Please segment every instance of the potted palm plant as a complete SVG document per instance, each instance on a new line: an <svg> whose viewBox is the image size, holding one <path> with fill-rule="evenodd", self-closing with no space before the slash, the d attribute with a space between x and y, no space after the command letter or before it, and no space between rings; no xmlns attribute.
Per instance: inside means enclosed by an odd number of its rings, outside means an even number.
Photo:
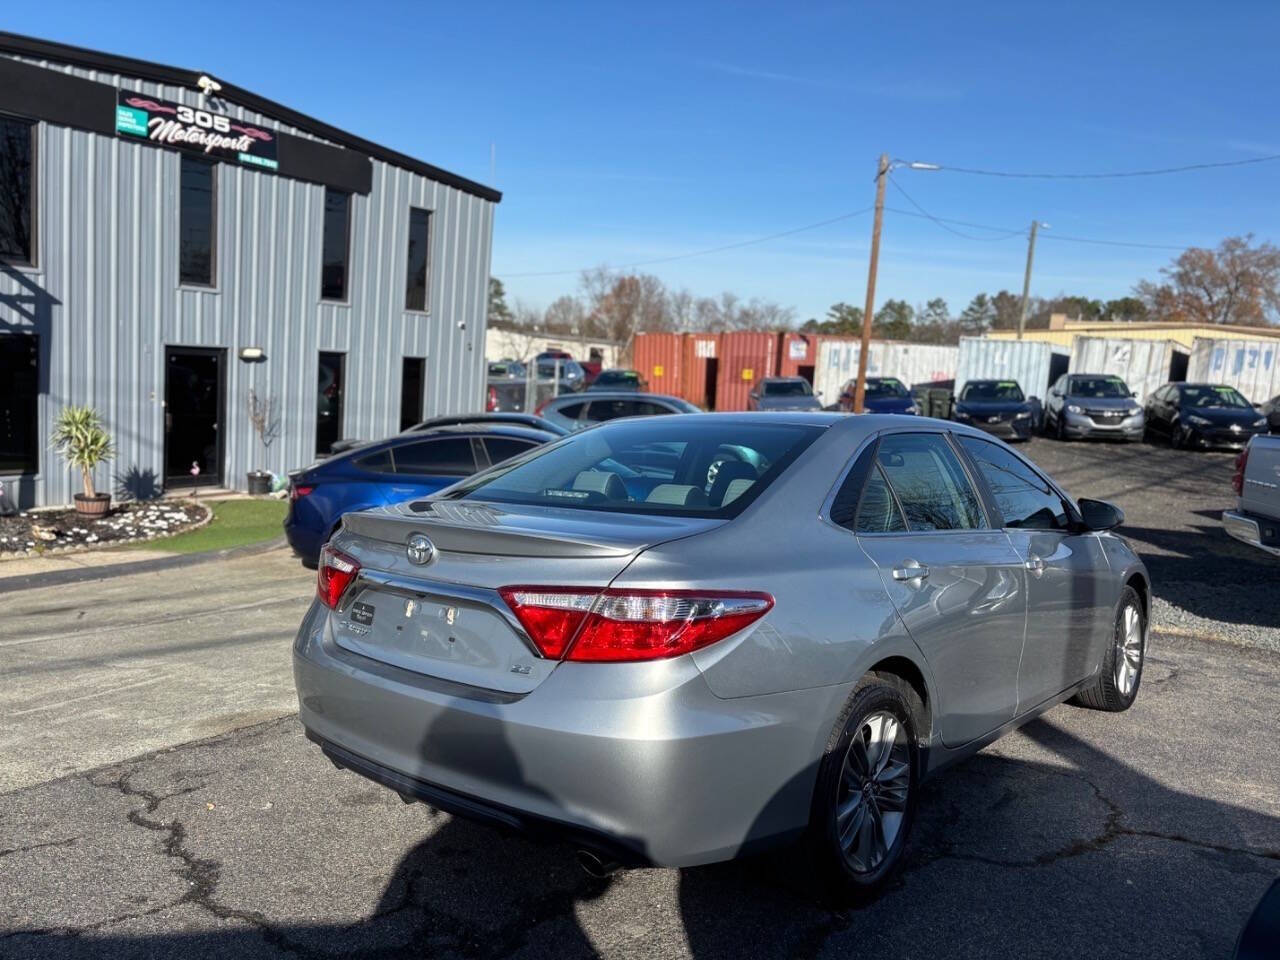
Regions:
<svg viewBox="0 0 1280 960"><path fill-rule="evenodd" d="M110 435L106 430L97 411L87 406L68 406L61 411L55 423L50 445L61 454L70 466L81 469L84 493L74 495L75 507L78 514L85 517L102 517L109 511L111 498L109 494L96 493L92 475L94 469L114 456Z"/></svg>

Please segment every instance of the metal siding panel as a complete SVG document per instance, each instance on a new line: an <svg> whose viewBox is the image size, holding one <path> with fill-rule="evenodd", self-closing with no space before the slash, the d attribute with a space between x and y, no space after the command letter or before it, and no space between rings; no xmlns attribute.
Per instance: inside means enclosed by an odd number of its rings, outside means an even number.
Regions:
<svg viewBox="0 0 1280 960"><path fill-rule="evenodd" d="M894 377L909 386L955 379L960 352L959 348L945 345L915 344L872 340L868 357L867 376ZM857 377L861 347L860 339L822 337L818 344L814 387L826 405L836 403L845 384Z"/></svg>
<svg viewBox="0 0 1280 960"><path fill-rule="evenodd" d="M1280 340L1250 340L1235 338L1219 338L1197 337L1193 343L1187 376L1188 382L1205 382L1233 386L1253 404L1261 404L1280 394Z"/></svg>
<svg viewBox="0 0 1280 960"><path fill-rule="evenodd" d="M975 337L961 337L955 383L955 391L957 396L969 379L1008 379L1017 381L1028 397L1044 398L1047 391L1053 354L1064 354L1063 348L1058 344L1046 341L992 339Z"/></svg>
<svg viewBox="0 0 1280 960"><path fill-rule="evenodd" d="M720 343L721 353L715 407L716 411L741 411L747 408L748 396L753 386L762 379L774 375L777 349L776 334L752 331L737 331L721 335Z"/></svg>

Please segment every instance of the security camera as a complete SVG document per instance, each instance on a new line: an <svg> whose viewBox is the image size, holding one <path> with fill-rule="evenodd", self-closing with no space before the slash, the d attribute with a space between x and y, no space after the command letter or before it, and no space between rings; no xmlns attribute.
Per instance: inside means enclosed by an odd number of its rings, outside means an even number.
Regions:
<svg viewBox="0 0 1280 960"><path fill-rule="evenodd" d="M215 94L222 89L222 85L212 78L207 75L201 75L197 81L197 85L200 89L203 95L208 96Z"/></svg>

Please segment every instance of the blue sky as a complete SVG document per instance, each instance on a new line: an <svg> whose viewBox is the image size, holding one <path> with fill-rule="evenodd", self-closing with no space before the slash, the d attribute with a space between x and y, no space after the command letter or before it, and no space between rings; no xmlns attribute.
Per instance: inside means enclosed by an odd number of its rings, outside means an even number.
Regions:
<svg viewBox="0 0 1280 960"><path fill-rule="evenodd" d="M538 307L575 288L577 268L657 259L776 233L870 206L878 153L957 166L1016 171L1107 171L1248 158L1280 152L1274 43L1280 32L1280 4L1199 2L816 4L685 3L247 4L82 3L10 6L0 26L10 30L207 71L382 143L503 189L494 248L494 273L505 278L510 295ZM1280 162L1155 178L1078 182L1013 180L902 170L895 179L931 214L1016 229L1036 218L1051 224L1038 247L1033 293L1120 296L1169 261L1176 251L1101 246L1056 239L1069 236L1173 245L1209 245L1238 232L1280 242ZM861 216L757 246L645 268L670 284L711 296L724 290L792 305L801 321L840 299L862 304L871 217ZM890 210L886 215L878 299L946 297L956 313L979 290L1020 289L1025 239L975 241ZM890 185L889 207L913 209ZM572 271L566 276L519 277L545 271Z"/></svg>

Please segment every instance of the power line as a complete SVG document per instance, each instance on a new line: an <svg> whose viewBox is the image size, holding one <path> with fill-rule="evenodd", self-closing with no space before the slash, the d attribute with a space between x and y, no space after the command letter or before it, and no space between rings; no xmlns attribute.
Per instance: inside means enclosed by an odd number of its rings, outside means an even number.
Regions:
<svg viewBox="0 0 1280 960"><path fill-rule="evenodd" d="M1025 235L1025 229L1009 230L1000 236L986 237L980 237L957 230L950 226L942 219L931 214L920 205L891 175L889 179L892 184L919 212L919 214L928 219L946 231L966 239L985 242L1003 241L1019 235ZM987 229L998 230L1003 228L988 227L980 224L970 224L981 229Z"/></svg>
<svg viewBox="0 0 1280 960"><path fill-rule="evenodd" d="M919 169L1003 178L1027 179L1087 180L1131 178L1167 175L1194 171L1245 166L1280 160L1280 154L1230 161L1208 162L1161 168L1128 171L1081 173L1055 173L1000 171L976 168L956 167L930 163L917 165ZM909 166L909 161L894 161Z"/></svg>
<svg viewBox="0 0 1280 960"><path fill-rule="evenodd" d="M778 239L815 229L863 215L871 211L871 206L803 226L761 237L726 245L694 251L676 255L631 263L612 268L618 270L628 270L640 267L667 263L737 249ZM541 277L576 275L589 268L579 268L574 270L510 273L498 274L505 278Z"/></svg>
<svg viewBox="0 0 1280 960"><path fill-rule="evenodd" d="M1190 244L1176 245L1144 243L1069 236L1056 233L1047 233L1041 236L1043 240L1066 241L1071 242L1100 245L1146 249L1185 251L1195 246Z"/></svg>

